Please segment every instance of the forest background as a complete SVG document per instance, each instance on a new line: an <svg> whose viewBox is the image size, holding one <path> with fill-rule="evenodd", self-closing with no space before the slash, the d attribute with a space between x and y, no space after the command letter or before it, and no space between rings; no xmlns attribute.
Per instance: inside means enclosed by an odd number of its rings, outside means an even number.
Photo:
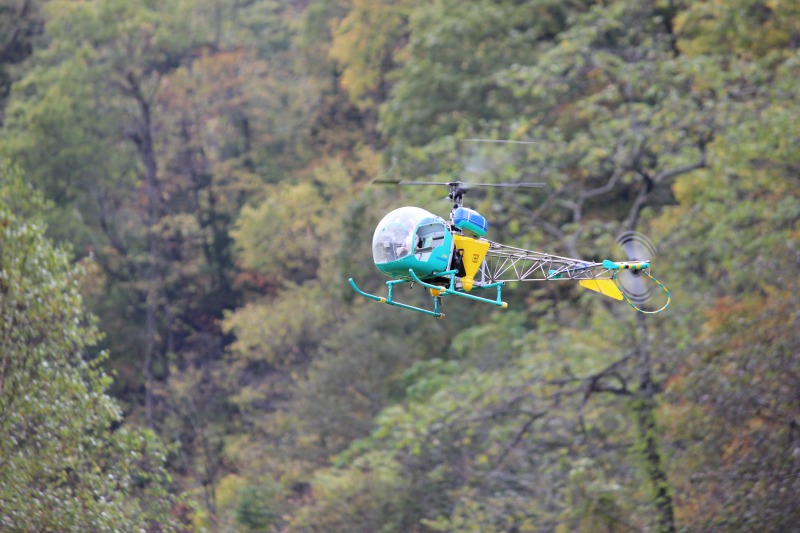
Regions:
<svg viewBox="0 0 800 533"><path fill-rule="evenodd" d="M800 2L783 0L434 0L3 0L0 4L0 308L3 312L0 373L0 524L4 530L361 531L797 531L800 523L800 342L797 281L800 227ZM371 186L373 179L548 183L545 191L513 195L495 188L468 198L488 219L493 241L591 260L614 254L614 236L631 229L648 235L659 249L653 272L673 290L669 310L650 317L565 284L520 284L507 290L508 310L450 301L443 322L357 298L346 283L349 276L376 293L384 281L371 264L371 231L385 212L405 204L446 215L443 190ZM538 141L533 146L468 143L474 137ZM402 298L425 302L415 289Z"/></svg>

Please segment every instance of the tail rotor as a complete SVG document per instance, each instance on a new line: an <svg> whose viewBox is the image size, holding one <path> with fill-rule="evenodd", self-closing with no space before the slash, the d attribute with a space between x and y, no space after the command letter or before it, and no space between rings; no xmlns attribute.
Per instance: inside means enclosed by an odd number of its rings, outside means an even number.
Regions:
<svg viewBox="0 0 800 533"><path fill-rule="evenodd" d="M615 275L615 281L630 305L639 311L650 314L662 311L669 304L670 293L661 283L652 276L649 267L645 269L620 269ZM657 255L656 246L644 235L635 231L626 231L619 235L615 242L621 254L629 261L645 262L651 264Z"/></svg>

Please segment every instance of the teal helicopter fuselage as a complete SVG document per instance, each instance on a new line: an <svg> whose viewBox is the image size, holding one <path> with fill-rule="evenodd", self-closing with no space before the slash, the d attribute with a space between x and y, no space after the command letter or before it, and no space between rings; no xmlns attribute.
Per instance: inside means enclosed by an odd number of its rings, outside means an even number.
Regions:
<svg viewBox="0 0 800 533"><path fill-rule="evenodd" d="M491 283L476 282L475 277L491 244L483 238L489 225L479 213L458 205L453 211L449 222L421 208L410 206L394 210L384 217L378 225L373 236L372 246L374 263L378 270L393 279L387 282L388 294L384 297L369 294L359 289L352 278L348 280L354 290L369 299L439 317L445 317L440 308L440 296L454 295L503 307L508 305L500 299L503 282ZM399 302L394 299L393 290L396 285L410 283L418 283L429 291L434 298L434 310L426 310ZM468 294L473 288L496 289L496 298L490 299Z"/></svg>

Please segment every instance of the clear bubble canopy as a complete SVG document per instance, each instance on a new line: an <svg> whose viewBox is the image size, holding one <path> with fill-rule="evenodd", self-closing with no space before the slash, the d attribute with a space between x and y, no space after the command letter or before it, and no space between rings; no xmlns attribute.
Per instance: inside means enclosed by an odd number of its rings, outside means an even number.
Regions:
<svg viewBox="0 0 800 533"><path fill-rule="evenodd" d="M411 252L416 229L421 225L437 222L444 224L444 220L437 216L419 207L407 206L395 210L387 214L379 223L374 233L372 244L374 264L381 264L398 260L404 258Z"/></svg>

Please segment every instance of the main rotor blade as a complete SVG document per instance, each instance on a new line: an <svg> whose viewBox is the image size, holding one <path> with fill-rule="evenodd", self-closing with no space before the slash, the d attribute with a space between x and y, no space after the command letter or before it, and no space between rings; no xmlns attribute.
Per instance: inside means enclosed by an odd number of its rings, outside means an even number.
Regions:
<svg viewBox="0 0 800 533"><path fill-rule="evenodd" d="M548 185L544 183L526 182L522 182L520 183L499 183L495 184L491 183L485 183L465 184L469 187L491 187L514 188L544 188Z"/></svg>
<svg viewBox="0 0 800 533"><path fill-rule="evenodd" d="M457 185L462 185L461 182L446 182L424 181L420 181L404 180L399 182L400 185L442 185L446 186Z"/></svg>
<svg viewBox="0 0 800 533"><path fill-rule="evenodd" d="M398 181L386 180L381 180L377 179L371 182L374 184L383 185L442 185L446 186L457 185L465 185L460 182L446 182L422 181L402 180Z"/></svg>
<svg viewBox="0 0 800 533"><path fill-rule="evenodd" d="M458 187L464 189L470 189L476 187L520 188L534 188L539 189L548 186L544 183L529 182L511 183L475 183L456 181L447 182L433 181L399 180L401 181L381 180L376 179L371 183L382 185L433 185L453 187Z"/></svg>
<svg viewBox="0 0 800 533"><path fill-rule="evenodd" d="M375 180L371 183L378 184L403 185L438 185L451 186L455 185L469 188L474 187L493 187L516 188L542 188L547 187L545 183L528 182L512 183L474 183L457 181L451 182L405 180L396 181L384 180Z"/></svg>

